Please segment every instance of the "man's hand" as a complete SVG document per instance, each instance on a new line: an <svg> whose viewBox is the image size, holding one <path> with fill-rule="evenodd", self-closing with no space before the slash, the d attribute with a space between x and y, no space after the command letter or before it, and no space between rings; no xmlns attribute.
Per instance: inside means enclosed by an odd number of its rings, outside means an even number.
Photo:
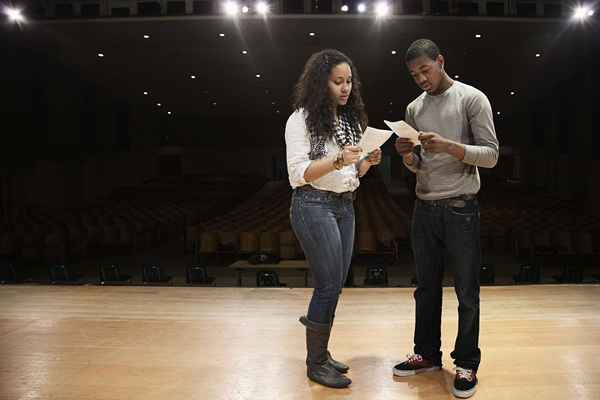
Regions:
<svg viewBox="0 0 600 400"><path fill-rule="evenodd" d="M465 156L465 146L462 144L444 138L437 133L429 132L420 132L419 138L425 151L432 153L446 153L462 161Z"/></svg>
<svg viewBox="0 0 600 400"><path fill-rule="evenodd" d="M400 137L396 139L395 146L396 151L402 156L406 156L412 152L415 146L413 142L410 139L406 138L400 138Z"/></svg>
<svg viewBox="0 0 600 400"><path fill-rule="evenodd" d="M425 151L432 153L447 153L450 146L453 142L448 140L444 138L438 134L433 132L421 132L419 135L419 139Z"/></svg>

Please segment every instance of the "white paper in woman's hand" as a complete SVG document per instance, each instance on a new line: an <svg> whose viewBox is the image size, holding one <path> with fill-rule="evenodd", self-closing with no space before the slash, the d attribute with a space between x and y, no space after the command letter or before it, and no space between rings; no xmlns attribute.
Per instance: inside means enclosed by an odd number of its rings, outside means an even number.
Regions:
<svg viewBox="0 0 600 400"><path fill-rule="evenodd" d="M358 145L362 149L361 156L362 157L379 148L390 138L393 133L392 131L379 129L370 127L367 127L363 133L360 141Z"/></svg>

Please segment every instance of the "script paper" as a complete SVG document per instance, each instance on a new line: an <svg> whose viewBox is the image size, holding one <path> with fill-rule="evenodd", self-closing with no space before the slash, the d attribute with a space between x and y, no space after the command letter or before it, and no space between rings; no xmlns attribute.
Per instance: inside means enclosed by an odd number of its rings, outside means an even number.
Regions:
<svg viewBox="0 0 600 400"><path fill-rule="evenodd" d="M417 131L405 122L403 121L389 122L391 121L384 120L385 123L398 137L410 139L415 145L420 145L419 134Z"/></svg>
<svg viewBox="0 0 600 400"><path fill-rule="evenodd" d="M385 130L369 127L363 132L360 142L356 145L362 148L361 158L367 155L371 152L379 148L390 138L393 133L392 131Z"/></svg>

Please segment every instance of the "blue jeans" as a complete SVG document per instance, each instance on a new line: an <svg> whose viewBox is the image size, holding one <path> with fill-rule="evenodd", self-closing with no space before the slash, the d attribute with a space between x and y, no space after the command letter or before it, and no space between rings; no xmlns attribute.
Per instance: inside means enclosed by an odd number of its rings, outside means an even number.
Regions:
<svg viewBox="0 0 600 400"><path fill-rule="evenodd" d="M459 327L454 349L451 356L458 367L477 370L481 359L481 353L478 346L479 334L480 300L480 268L481 264L479 204L475 198L462 203L416 201L411 228L412 242L416 266L417 289L414 294L416 305L415 345L414 352L441 364L441 351L442 282L445 266L453 270L455 290L458 300Z"/></svg>
<svg viewBox="0 0 600 400"><path fill-rule="evenodd" d="M307 190L300 188L293 191L290 212L291 225L303 249L311 270L314 283L314 290L308 309L307 318L311 321L321 323L332 323L340 294L347 277L352 257L354 241L355 221L353 202L350 193L341 196L331 192L312 190Z"/></svg>

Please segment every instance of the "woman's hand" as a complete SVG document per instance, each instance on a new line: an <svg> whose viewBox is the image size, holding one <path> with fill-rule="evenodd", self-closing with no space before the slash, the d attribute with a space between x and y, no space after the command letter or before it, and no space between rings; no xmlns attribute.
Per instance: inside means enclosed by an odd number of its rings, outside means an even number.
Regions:
<svg viewBox="0 0 600 400"><path fill-rule="evenodd" d="M358 162L359 161L362 150L360 147L356 146L345 146L342 152L343 161L343 165L345 166L354 164Z"/></svg>
<svg viewBox="0 0 600 400"><path fill-rule="evenodd" d="M371 152L366 159L367 162L371 165L376 165L380 164L382 156L382 150L378 148Z"/></svg>

